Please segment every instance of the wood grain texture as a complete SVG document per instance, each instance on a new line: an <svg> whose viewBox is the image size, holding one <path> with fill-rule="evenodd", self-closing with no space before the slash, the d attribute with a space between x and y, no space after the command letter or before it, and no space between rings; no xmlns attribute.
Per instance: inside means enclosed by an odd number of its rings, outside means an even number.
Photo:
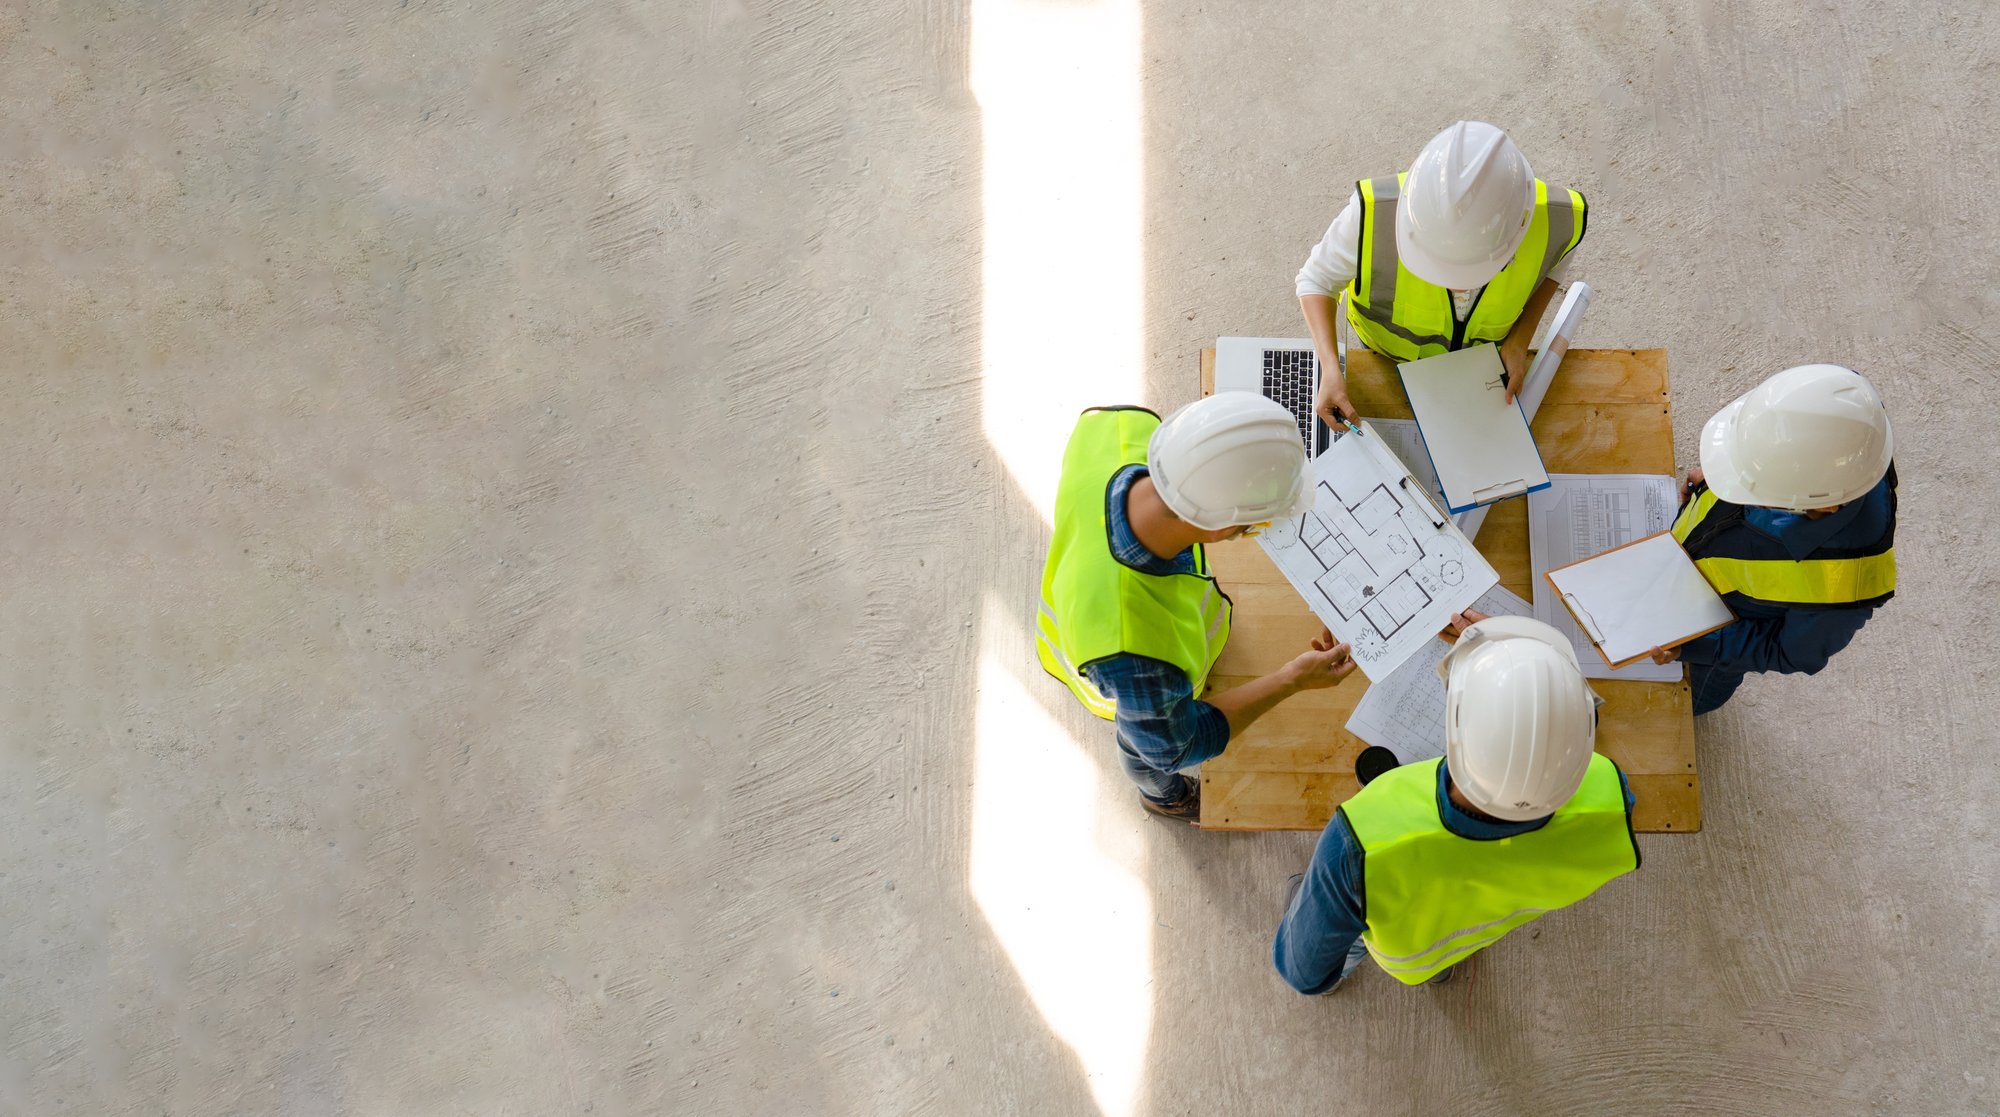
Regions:
<svg viewBox="0 0 2000 1117"><path fill-rule="evenodd" d="M1294 695L1233 741L1225 755L1203 765L1203 828L1253 830L1319 829L1354 790L1353 763L1364 744L1342 727L1369 685L1358 672L1337 688ZM1551 472L1674 472L1666 352L1654 350L1572 350L1531 426ZM1638 801L1633 822L1643 832L1692 832L1700 829L1700 792L1694 754L1691 695L1688 684L1597 680L1592 684L1607 702L1601 711L1598 747L1627 773ZM1322 625L1254 541L1240 540L1210 547L1210 560L1236 607L1230 642L1218 662L1210 687L1221 690L1275 670L1305 647ZM1511 500L1491 509L1476 544L1510 590L1532 600L1525 500ZM1364 414L1401 419L1411 414L1392 364L1369 352L1348 354L1349 395ZM1201 362L1202 392L1213 391L1214 350L1204 349Z"/></svg>
<svg viewBox="0 0 2000 1117"><path fill-rule="evenodd" d="M1335 808L1360 789L1351 770L1344 772L1238 772L1218 781L1203 777L1203 830L1269 831L1274 830L1319 831L1330 821ZM1683 776L1627 774L1634 795L1633 824L1636 831L1648 833L1688 833L1700 830L1699 779L1693 773Z"/></svg>

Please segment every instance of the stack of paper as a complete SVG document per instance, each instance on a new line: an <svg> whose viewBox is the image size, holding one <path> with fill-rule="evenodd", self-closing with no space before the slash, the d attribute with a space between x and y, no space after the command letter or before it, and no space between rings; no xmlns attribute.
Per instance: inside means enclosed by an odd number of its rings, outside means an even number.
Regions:
<svg viewBox="0 0 2000 1117"><path fill-rule="evenodd" d="M1551 488L1528 497L1528 520L1535 617L1569 635L1586 677L1648 681L1680 681L1685 670L1679 662L1660 666L1644 660L1618 670L1610 668L1544 581L1547 572L1613 549L1667 528L1675 511L1676 483L1672 476L1644 474L1557 474L1553 474Z"/></svg>

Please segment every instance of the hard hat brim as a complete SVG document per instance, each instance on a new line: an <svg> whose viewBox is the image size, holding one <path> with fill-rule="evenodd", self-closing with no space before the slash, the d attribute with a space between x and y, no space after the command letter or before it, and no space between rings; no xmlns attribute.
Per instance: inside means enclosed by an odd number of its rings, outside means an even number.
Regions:
<svg viewBox="0 0 2000 1117"><path fill-rule="evenodd" d="M1699 458L1705 484L1721 500L1740 505L1756 505L1760 500L1742 481L1743 473L1734 453L1736 420L1746 401L1740 398L1719 411L1704 425L1699 450Z"/></svg>
<svg viewBox="0 0 2000 1117"><path fill-rule="evenodd" d="M1399 260L1417 278L1433 285L1455 290L1472 290L1486 285L1505 268L1525 237L1525 225L1518 233L1504 255L1495 261L1473 264L1457 263L1440 259L1425 251L1412 237L1413 227L1405 208L1398 206L1395 234Z"/></svg>

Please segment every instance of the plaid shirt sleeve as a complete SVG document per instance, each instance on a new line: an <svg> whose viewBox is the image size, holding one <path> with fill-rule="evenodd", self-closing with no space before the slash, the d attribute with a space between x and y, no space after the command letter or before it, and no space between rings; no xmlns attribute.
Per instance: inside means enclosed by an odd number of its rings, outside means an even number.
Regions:
<svg viewBox="0 0 2000 1117"><path fill-rule="evenodd" d="M1128 653L1113 656L1082 668L1097 688L1116 702L1115 730L1146 762L1162 771L1176 771L1222 754L1228 742L1230 733L1227 717L1216 707L1193 697L1191 683L1183 670L1157 659Z"/></svg>

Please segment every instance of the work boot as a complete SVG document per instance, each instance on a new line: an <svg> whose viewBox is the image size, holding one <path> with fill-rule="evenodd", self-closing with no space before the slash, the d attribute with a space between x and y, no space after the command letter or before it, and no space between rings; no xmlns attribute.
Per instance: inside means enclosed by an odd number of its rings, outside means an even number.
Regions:
<svg viewBox="0 0 2000 1117"><path fill-rule="evenodd" d="M1381 775L1401 765L1393 751L1380 746L1369 746L1362 751L1357 758L1355 766L1357 780L1364 787Z"/></svg>
<svg viewBox="0 0 2000 1117"><path fill-rule="evenodd" d="M1187 790L1181 798L1171 803L1161 804L1142 796L1142 805L1147 812L1165 818L1184 821L1198 826L1200 819L1200 784L1198 780L1186 779Z"/></svg>

